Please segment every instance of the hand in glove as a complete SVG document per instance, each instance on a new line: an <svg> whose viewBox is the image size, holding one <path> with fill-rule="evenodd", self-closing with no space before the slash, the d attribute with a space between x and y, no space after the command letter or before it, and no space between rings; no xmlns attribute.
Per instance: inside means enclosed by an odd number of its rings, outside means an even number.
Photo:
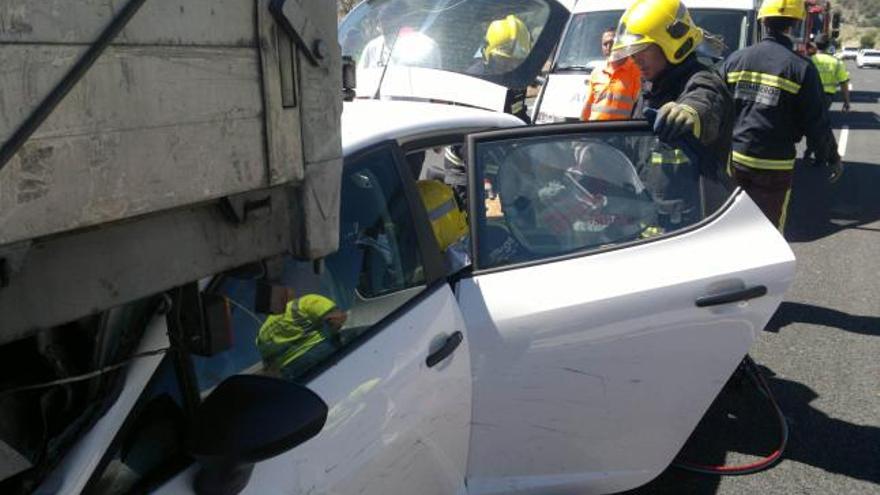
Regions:
<svg viewBox="0 0 880 495"><path fill-rule="evenodd" d="M841 159L838 157L829 162L829 168L832 170L828 178L830 184L836 183L844 173L844 167Z"/></svg>
<svg viewBox="0 0 880 495"><path fill-rule="evenodd" d="M670 102L663 105L658 111L656 119L654 123L654 131L662 142L669 142L682 137L689 133L694 135L698 135L699 121L699 116L691 107L674 102Z"/></svg>

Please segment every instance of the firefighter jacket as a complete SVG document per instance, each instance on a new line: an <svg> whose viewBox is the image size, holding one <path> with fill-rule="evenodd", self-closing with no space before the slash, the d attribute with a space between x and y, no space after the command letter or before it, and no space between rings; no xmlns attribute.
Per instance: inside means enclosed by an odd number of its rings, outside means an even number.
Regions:
<svg viewBox="0 0 880 495"><path fill-rule="evenodd" d="M621 64L614 64L607 62L600 68L594 69L590 75L586 100L581 116L583 121L626 120L630 117L641 90L641 73L631 58L626 58Z"/></svg>
<svg viewBox="0 0 880 495"><path fill-rule="evenodd" d="M729 160L733 115L733 104L732 99L723 81L715 70L704 65L692 54L678 64L672 65L653 81L645 81L633 114L634 118L644 118L646 109L658 109L670 101L689 106L699 118L694 130L700 143L704 148L704 161L699 164L691 164L683 150L658 143L652 151L650 165L639 171L640 177L651 192L656 201L667 204L678 204L675 209L682 211L671 216L671 223L696 221L699 215L700 191L698 185L701 175L713 178L713 182L726 183L727 179L726 168Z"/></svg>
<svg viewBox="0 0 880 495"><path fill-rule="evenodd" d="M844 62L826 53L817 53L810 58L816 67L819 73L824 92L830 95L834 95L838 91L840 84L848 82L850 78L849 74L845 66Z"/></svg>
<svg viewBox="0 0 880 495"><path fill-rule="evenodd" d="M733 105L731 97L723 81L715 70L704 65L692 54L679 64L671 66L654 81L645 82L641 96L632 114L636 118L644 118L646 108L658 109L663 105L672 101L689 106L695 112L699 120L695 132L701 144L705 146L719 165L727 165L731 146L731 136L733 117Z"/></svg>
<svg viewBox="0 0 880 495"><path fill-rule="evenodd" d="M836 156L836 144L830 129L829 117L823 102L822 87L817 69L810 60L794 52L791 41L786 35L770 33L757 44L731 54L722 66L721 71L734 97L736 113L733 137L732 161L736 166L765 170L791 170L794 166L796 154L795 145L805 134L810 148L817 150L817 155L833 160Z"/></svg>

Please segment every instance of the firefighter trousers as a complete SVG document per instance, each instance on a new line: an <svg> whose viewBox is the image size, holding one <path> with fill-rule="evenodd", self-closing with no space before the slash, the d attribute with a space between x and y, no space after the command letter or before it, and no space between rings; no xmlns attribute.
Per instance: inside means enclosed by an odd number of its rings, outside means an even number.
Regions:
<svg viewBox="0 0 880 495"><path fill-rule="evenodd" d="M782 232L784 228L791 189L793 170L770 170L756 169L733 163L730 168L731 174L736 184L745 190L769 220Z"/></svg>

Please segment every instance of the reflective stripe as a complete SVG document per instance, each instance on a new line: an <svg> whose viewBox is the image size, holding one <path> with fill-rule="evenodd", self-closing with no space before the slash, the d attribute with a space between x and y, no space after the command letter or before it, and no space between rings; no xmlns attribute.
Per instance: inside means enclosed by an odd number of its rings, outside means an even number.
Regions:
<svg viewBox="0 0 880 495"><path fill-rule="evenodd" d="M594 104L591 109L592 112L601 113L605 113L615 115L630 116L633 110L629 109L621 109L621 108L608 105Z"/></svg>
<svg viewBox="0 0 880 495"><path fill-rule="evenodd" d="M615 101L613 102L618 102L631 105L635 103L636 99L626 95L618 94L612 94L609 99Z"/></svg>
<svg viewBox="0 0 880 495"><path fill-rule="evenodd" d="M454 200L450 198L428 212L429 220L433 222L442 218L453 210L456 206Z"/></svg>
<svg viewBox="0 0 880 495"><path fill-rule="evenodd" d="M749 82L777 88L796 95L800 91L801 85L797 83L781 77L769 74L749 71L728 72L727 79L727 83Z"/></svg>
<svg viewBox="0 0 880 495"><path fill-rule="evenodd" d="M768 159L753 157L734 151L732 153L732 157L734 161L740 164L751 168L771 170L792 170L794 167L795 159Z"/></svg>
<svg viewBox="0 0 880 495"><path fill-rule="evenodd" d="M662 165L666 164L677 165L691 163L682 150L678 149L658 152L652 152L651 159L652 165Z"/></svg>
<svg viewBox="0 0 880 495"><path fill-rule="evenodd" d="M780 218L778 228L780 233L784 233L784 229L787 218L787 211L789 203L791 192L791 187L786 192L785 198L782 206Z"/></svg>

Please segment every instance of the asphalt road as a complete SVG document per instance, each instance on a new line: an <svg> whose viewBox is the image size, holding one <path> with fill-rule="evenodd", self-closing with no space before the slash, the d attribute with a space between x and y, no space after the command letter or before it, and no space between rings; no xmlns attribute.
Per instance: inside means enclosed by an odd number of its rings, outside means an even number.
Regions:
<svg viewBox="0 0 880 495"><path fill-rule="evenodd" d="M852 112L844 114L838 101L832 107L832 121L847 168L840 182L830 187L824 179L827 171L798 163L785 235L798 258L797 276L788 296L750 354L769 375L768 382L790 424L790 440L782 461L768 471L746 476L722 477L691 474L671 467L653 482L626 495L669 494L880 494L880 131L880 70L861 70L849 63L853 87ZM749 462L776 449L778 425L768 404L750 385L730 384L711 408L680 455L692 461L713 464Z"/></svg>

